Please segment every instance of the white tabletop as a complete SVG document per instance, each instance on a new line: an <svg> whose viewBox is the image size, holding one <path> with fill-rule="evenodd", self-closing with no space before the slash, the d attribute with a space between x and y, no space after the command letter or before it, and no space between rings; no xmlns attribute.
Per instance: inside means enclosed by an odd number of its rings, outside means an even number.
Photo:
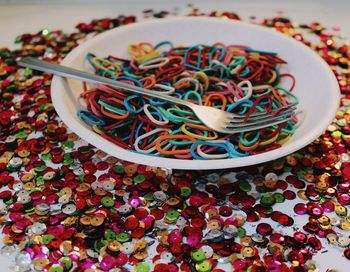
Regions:
<svg viewBox="0 0 350 272"><path fill-rule="evenodd" d="M328 27L340 27L340 33L350 37L350 1L344 0L335 1L321 0L312 0L306 1L298 0L288 1L276 0L208 1L188 1L179 0L175 1L153 0L146 1L138 0L101 0L97 1L87 0L38 0L34 1L26 0L19 1L7 0L0 0L0 47L16 48L13 42L16 36L28 32L33 33L45 28L52 30L61 29L68 32L73 31L76 24L80 22L88 22L92 19L106 17L115 17L120 14L141 16L143 10L148 9L173 11L177 10L179 14L186 14L192 9L187 6L189 2L205 13L214 10L235 12L245 19L252 15L261 18L277 16L283 16L291 18L297 22L319 22ZM317 254L314 258L321 272L333 268L344 272L349 271L350 261L346 260L339 248L327 247L327 252ZM1 272L13 271L14 255L10 255L10 257L0 256ZM301 226L305 224L307 217L301 216L294 218ZM293 205L288 210L285 206L283 211L288 214L293 214ZM327 243L323 238L323 244Z"/></svg>

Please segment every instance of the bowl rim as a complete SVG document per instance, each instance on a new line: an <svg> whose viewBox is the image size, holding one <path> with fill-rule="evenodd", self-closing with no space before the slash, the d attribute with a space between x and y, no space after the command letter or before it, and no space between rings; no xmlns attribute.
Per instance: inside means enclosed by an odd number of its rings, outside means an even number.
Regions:
<svg viewBox="0 0 350 272"><path fill-rule="evenodd" d="M224 159L204 160L187 160L152 156L123 149L103 138L83 125L82 121L78 122L73 119L68 111L63 110L65 107L61 92L68 86L66 80L54 75L51 85L51 91L52 101L57 113L63 122L75 133L80 137L89 143L111 155L124 160L136 163L160 167L179 169L219 169L240 167L259 164L265 162L277 159L292 153L304 147L313 141L323 133L332 121L339 107L340 97L340 91L338 83L333 73L327 63L314 51L302 43L274 29L242 21L207 17L178 16L173 18L152 19L148 20L121 26L104 32L82 43L68 54L60 64L70 66L80 52L90 47L90 45L105 39L116 32L137 28L142 24L144 26L151 26L155 24L161 24L165 21L170 23L187 22L206 22L236 24L255 29L288 41L319 63L326 72L327 77L322 79L330 83L332 94L329 98L330 107L327 110L327 118L320 119L316 128L309 132L306 136L295 140L292 145L285 145L277 149L255 155L244 157ZM114 146L112 151L109 149L111 144Z"/></svg>

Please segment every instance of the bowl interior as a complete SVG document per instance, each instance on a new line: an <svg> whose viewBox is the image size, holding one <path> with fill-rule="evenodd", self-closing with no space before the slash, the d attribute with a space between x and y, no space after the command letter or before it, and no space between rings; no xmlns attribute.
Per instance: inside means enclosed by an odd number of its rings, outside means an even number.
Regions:
<svg viewBox="0 0 350 272"><path fill-rule="evenodd" d="M170 40L175 45L212 44L218 42L226 44L246 45L256 49L277 52L287 63L281 71L293 74L297 80L294 92L300 100L298 108L303 111L303 120L291 140L278 149L257 155L241 158L210 160L183 160L144 155L125 150L104 139L94 132L78 118L76 114L77 110L86 108L79 95L82 91L82 82L54 77L51 88L53 103L61 119L76 133L88 142L112 155L125 160L156 166L180 169L214 169L236 167L255 164L275 159L293 152L310 143L321 134L332 120L339 105L339 89L336 79L326 63L315 53L304 45L274 30L263 27L241 22L215 18L187 17L185 18L171 18L154 20L120 27L101 34L83 43L71 52L61 64L80 69L87 70L91 69L86 60L86 54L90 52L102 57L110 55L128 58L127 45L144 41L155 43L165 40ZM285 79L281 85L288 87L291 82Z"/></svg>

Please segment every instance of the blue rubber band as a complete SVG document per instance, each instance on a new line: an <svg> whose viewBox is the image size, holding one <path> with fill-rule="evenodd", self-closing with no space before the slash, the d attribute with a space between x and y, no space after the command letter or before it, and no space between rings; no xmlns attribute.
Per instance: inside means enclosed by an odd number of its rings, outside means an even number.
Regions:
<svg viewBox="0 0 350 272"><path fill-rule="evenodd" d="M138 95L131 95L127 97L126 97L123 102L126 109L128 111L132 114L137 114L143 111L143 106L145 103L144 98ZM139 109L135 109L135 107L129 104L129 101L136 98L142 103L140 104L142 104Z"/></svg>
<svg viewBox="0 0 350 272"><path fill-rule="evenodd" d="M223 47L213 47L213 48L209 54L208 60L209 58L209 64L211 64L213 60L213 57L217 54L215 53L220 52L220 57L219 55L218 61L222 61L223 57L224 58L226 51L227 50Z"/></svg>
<svg viewBox="0 0 350 272"><path fill-rule="evenodd" d="M184 58L184 66L191 69L197 70L201 70L201 64L202 52L201 47L200 45L196 45L189 48L185 51ZM187 62L187 58L189 54L193 49L196 49L198 51L197 62L197 66L192 65L188 63Z"/></svg>
<svg viewBox="0 0 350 272"><path fill-rule="evenodd" d="M84 121L92 125L100 126L104 126L106 124L104 120L101 118L95 115L92 112L81 110L77 112L77 116Z"/></svg>

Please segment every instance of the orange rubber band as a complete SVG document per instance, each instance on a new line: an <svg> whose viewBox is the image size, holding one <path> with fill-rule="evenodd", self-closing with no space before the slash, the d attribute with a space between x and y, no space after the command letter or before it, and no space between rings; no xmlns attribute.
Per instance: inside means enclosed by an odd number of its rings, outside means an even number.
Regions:
<svg viewBox="0 0 350 272"><path fill-rule="evenodd" d="M190 149L184 149L166 150L162 149L161 144L162 141L173 139L180 139L189 140L195 143L196 139L187 135L183 135L177 134L175 135L168 135L160 136L155 142L156 148L159 153L165 155L181 155L190 153Z"/></svg>
<svg viewBox="0 0 350 272"><path fill-rule="evenodd" d="M154 77L146 77L142 78L139 80L142 84L143 82L143 87L147 89L149 89L153 87L156 83L156 81Z"/></svg>
<svg viewBox="0 0 350 272"><path fill-rule="evenodd" d="M260 144L260 141L258 141L251 146L246 146L241 143L241 141L239 141L238 144L239 148L243 151L252 151L256 149Z"/></svg>
<svg viewBox="0 0 350 272"><path fill-rule="evenodd" d="M105 110L103 106L101 106L101 113L104 114L104 115L116 120L119 120L128 118L130 114L130 113L128 110L125 114L121 115L116 115L109 112ZM119 105L125 106L124 105L124 103L116 98L112 97L105 99L109 102L113 102Z"/></svg>
<svg viewBox="0 0 350 272"><path fill-rule="evenodd" d="M213 99L211 98L220 98L218 99L222 101L221 110L225 110L226 109L227 101L226 97L223 94L217 93L213 94L210 94L204 97L203 98L203 104L206 106L212 106L211 100Z"/></svg>

